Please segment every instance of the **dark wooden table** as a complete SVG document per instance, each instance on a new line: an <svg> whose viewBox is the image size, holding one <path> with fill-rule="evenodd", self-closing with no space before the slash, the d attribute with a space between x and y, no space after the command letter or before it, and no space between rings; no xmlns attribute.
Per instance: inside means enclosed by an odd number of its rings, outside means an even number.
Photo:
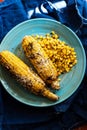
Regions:
<svg viewBox="0 0 87 130"><path fill-rule="evenodd" d="M87 124L83 125L74 129L75 130L87 130Z"/></svg>

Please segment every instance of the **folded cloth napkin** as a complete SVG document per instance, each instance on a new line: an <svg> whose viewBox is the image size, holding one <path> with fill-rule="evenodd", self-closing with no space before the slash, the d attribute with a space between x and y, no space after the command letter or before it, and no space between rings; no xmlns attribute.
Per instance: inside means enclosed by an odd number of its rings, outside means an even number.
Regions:
<svg viewBox="0 0 87 130"><path fill-rule="evenodd" d="M3 130L22 130L26 129L33 130L50 130L48 129L55 130L65 130L72 129L76 126L87 122L87 69L83 80L77 91L69 98L65 101L53 107L43 108L37 108L25 105L17 101L10 96L3 88L1 84L0 85L0 129ZM79 5L79 10L81 15L84 15L81 11L82 9L82 4L78 3L73 0L65 0L67 1L61 0L49 0L51 1L43 0L39 1L37 0L31 1L33 0L4 0L0 5L0 42L8 32L9 31L15 26L21 22L22 22L29 19L38 18L48 18L57 20L69 27L76 33L82 42L83 45L87 56L87 26L84 22L81 16L80 16L76 7ZM61 4L59 2L63 3L60 7L57 5ZM85 17L87 14L84 14ZM84 7L86 4L83 5Z"/></svg>

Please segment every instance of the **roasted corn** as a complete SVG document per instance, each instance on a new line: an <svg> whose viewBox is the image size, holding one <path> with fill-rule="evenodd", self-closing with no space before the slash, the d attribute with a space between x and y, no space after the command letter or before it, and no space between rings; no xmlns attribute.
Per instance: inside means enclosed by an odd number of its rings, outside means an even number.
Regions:
<svg viewBox="0 0 87 130"><path fill-rule="evenodd" d="M58 78L57 71L55 67L52 62L48 56L45 52L44 50L38 42L31 36L25 36L22 41L22 47L24 51L24 52L27 57L31 62L37 71L40 76L46 83L51 85L53 87L51 88L58 89L60 88L58 81Z"/></svg>
<svg viewBox="0 0 87 130"><path fill-rule="evenodd" d="M6 50L7 51L4 51L0 52L0 64L6 68L16 79L17 81L31 92L37 95L41 95L51 100L55 100L54 101L58 100L58 96L50 91L47 87L46 89L46 86L43 80L34 72L32 71L34 70L30 69L31 68L24 63L24 62L11 52L10 52Z"/></svg>
<svg viewBox="0 0 87 130"><path fill-rule="evenodd" d="M38 42L45 51L53 63L57 70L58 75L62 74L60 73L65 73L70 71L72 68L77 62L77 58L76 54L75 49L62 40L59 39L59 35L57 34L55 34L57 33L53 31L49 33L48 32L45 36L39 35L33 35L33 38L38 41Z"/></svg>

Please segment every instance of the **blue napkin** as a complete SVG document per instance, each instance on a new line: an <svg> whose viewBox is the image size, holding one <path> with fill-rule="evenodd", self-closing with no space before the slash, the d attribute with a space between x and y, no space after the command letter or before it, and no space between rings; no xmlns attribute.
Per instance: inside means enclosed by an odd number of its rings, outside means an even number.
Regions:
<svg viewBox="0 0 87 130"><path fill-rule="evenodd" d="M87 69L83 80L77 91L69 98L65 101L53 107L47 108L37 108L25 105L17 101L10 96L3 88L1 84L0 85L0 129L3 130L25 130L23 129L36 130L64 130L73 129L75 126L80 125L87 122ZM86 10L82 12L82 8L84 5L85 9L87 5L83 3L79 0L78 0L77 4L74 0L68 0L64 1L60 0L49 0L51 1L43 0L39 1L37 0L31 1L33 0L4 0L4 2L0 3L0 42L1 42L5 35L15 26L21 22L22 22L29 19L38 18L45 18L54 19L58 21L59 21L72 29L78 36L82 42L83 45L87 56L87 27L86 20L84 21L81 16L85 17L86 18L87 14ZM58 2L63 2L64 4L60 7L62 8L58 8ZM80 16L78 12L78 11L80 11Z"/></svg>

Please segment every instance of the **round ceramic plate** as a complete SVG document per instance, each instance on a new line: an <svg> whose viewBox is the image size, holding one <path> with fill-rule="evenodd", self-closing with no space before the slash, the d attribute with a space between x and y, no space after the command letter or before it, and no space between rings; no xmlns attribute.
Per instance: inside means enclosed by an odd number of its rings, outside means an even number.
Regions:
<svg viewBox="0 0 87 130"><path fill-rule="evenodd" d="M62 102L68 98L76 91L80 84L83 78L85 72L86 60L85 53L82 45L80 41L73 31L72 31L67 27L60 23L56 21L48 19L39 18L37 19L29 20L21 23L13 28L5 37L2 42L0 46L0 51L4 50L8 50L12 52L22 59L25 63L29 64L23 53L21 46L21 42L23 37L26 35L37 35L35 34L41 35L45 35L46 33L50 33L51 31L55 31L60 37L61 40L65 41L69 45L72 47L74 47L77 55L77 58L78 62L69 73L62 74L60 77L61 78L61 82L60 83L61 89L55 92L57 94L55 95L59 95L60 98L57 102L51 101L43 97L37 96L33 94L32 94L26 90L21 86L12 78L10 74L8 74L5 70L0 67L0 79L2 84L8 93L13 97L19 101L25 104L37 107L43 107L52 106L54 105Z"/></svg>

